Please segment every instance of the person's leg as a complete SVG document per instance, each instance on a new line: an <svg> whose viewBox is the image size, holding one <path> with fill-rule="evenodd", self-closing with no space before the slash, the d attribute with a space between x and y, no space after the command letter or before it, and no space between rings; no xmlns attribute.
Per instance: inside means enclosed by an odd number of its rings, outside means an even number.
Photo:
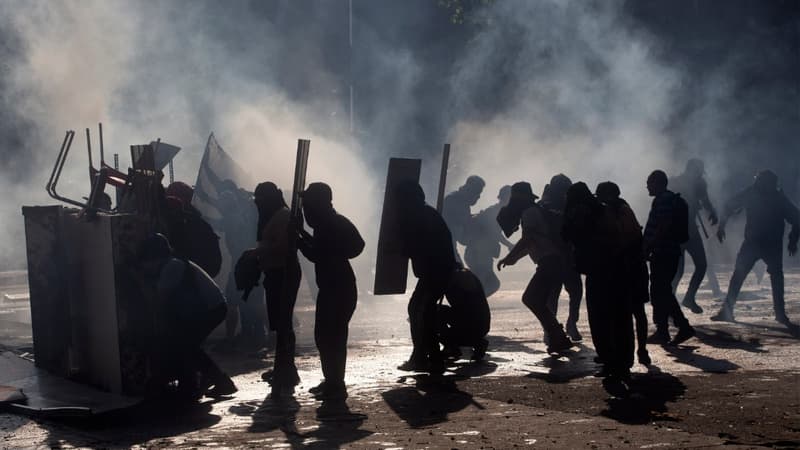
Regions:
<svg viewBox="0 0 800 450"><path fill-rule="evenodd" d="M659 343L665 343L669 341L669 308L667 304L669 296L672 294L671 282L673 278L672 275L666 275L665 271L659 258L654 255L650 262L650 292L653 314L653 321L656 327L656 331L652 338ZM664 293L665 289L669 291L669 294Z"/></svg>
<svg viewBox="0 0 800 450"><path fill-rule="evenodd" d="M637 346L637 356L640 363L648 366L651 362L646 346L648 327L648 322L644 306L644 303L639 303L634 305L633 314L635 321L635 326Z"/></svg>
<svg viewBox="0 0 800 450"><path fill-rule="evenodd" d="M790 325L791 323L785 311L784 286L783 259L783 250L779 243L772 247L762 248L761 255L765 263L767 272L770 276L773 299L773 305L776 320L783 324Z"/></svg>
<svg viewBox="0 0 800 450"><path fill-rule="evenodd" d="M592 343L597 354L597 360L606 363L610 361L610 344L608 338L609 333L608 328L607 299L606 295L605 280L602 274L593 273L586 276L586 301L587 313Z"/></svg>
<svg viewBox="0 0 800 450"><path fill-rule="evenodd" d="M290 265L285 270L270 271L267 275L267 282L265 286L267 293L267 306L269 317L271 317L270 326L276 333L275 359L273 369L271 383L274 393L282 395L281 389L290 390L299 383L299 379L294 361L295 345L295 336L293 328L293 312L302 276L298 265Z"/></svg>
<svg viewBox="0 0 800 450"><path fill-rule="evenodd" d="M733 274L730 281L727 295L719 312L715 315L711 317L711 320L718 321L734 321L733 309L742 286L748 274L759 257L757 246L745 239L737 255Z"/></svg>
<svg viewBox="0 0 800 450"><path fill-rule="evenodd" d="M321 366L325 383L324 395L328 397L346 397L345 377L347 350L347 343L349 324L356 306L357 296L355 284L351 286L343 286L339 289L329 292L320 291L318 299L315 326L315 340L319 351Z"/></svg>
<svg viewBox="0 0 800 450"><path fill-rule="evenodd" d="M677 288L684 274L685 270L686 252L686 247L688 243L681 246L681 250L678 267L675 275L672 280L671 285L673 293L677 293Z"/></svg>
<svg viewBox="0 0 800 450"><path fill-rule="evenodd" d="M438 340L436 336L437 325L437 317L436 310L438 300L442 298L444 294L443 280L432 280L420 279L411 297L408 307L409 318L413 348L412 354L408 361L400 366L401 370L415 370L422 369L428 366L435 365L437 370L443 367L443 363Z"/></svg>
<svg viewBox="0 0 800 450"><path fill-rule="evenodd" d="M560 289L563 282L563 264L558 256L545 258L537 263L537 269L531 281L523 294L523 303L532 311L539 321L543 329L550 336L550 343L547 347L552 347L553 351L565 350L571 346L571 342L567 337L561 325L547 305L548 300L556 289Z"/></svg>
<svg viewBox="0 0 800 450"><path fill-rule="evenodd" d="M219 366L214 362L202 348L202 343L213 330L226 319L227 313L227 306L223 303L208 311L199 319L198 326L195 328L196 334L190 337L193 341L191 356L190 370L193 372L197 371L209 382L214 385L214 389L210 390L210 395L228 395L234 393L236 389L233 382L229 376L223 372Z"/></svg>
<svg viewBox="0 0 800 450"><path fill-rule="evenodd" d="M692 236L686 244L686 250L692 258L695 268L691 278L685 295L682 304L690 309L694 313L702 313L702 308L696 302L696 294L707 271L707 263L706 254L702 240L699 235Z"/></svg>
<svg viewBox="0 0 800 450"><path fill-rule="evenodd" d="M659 311L655 318L658 336L662 338L668 336L668 320L670 316L679 331L672 343L680 343L692 336L694 332L688 321L685 317L671 288L671 281L674 277L678 267L679 254L662 253L653 255L651 263L651 292L654 304L654 316L655 310Z"/></svg>
<svg viewBox="0 0 800 450"><path fill-rule="evenodd" d="M566 327L567 334L575 341L581 341L582 337L578 331L577 326L577 322L579 318L581 300L583 296L583 283L580 274L572 267L565 267L565 276L564 287L568 294L569 298L569 312Z"/></svg>

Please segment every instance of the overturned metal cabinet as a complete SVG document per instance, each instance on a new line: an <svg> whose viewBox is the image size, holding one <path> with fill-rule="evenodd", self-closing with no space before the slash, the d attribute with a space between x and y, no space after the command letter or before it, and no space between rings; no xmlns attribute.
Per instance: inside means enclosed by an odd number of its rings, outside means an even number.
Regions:
<svg viewBox="0 0 800 450"><path fill-rule="evenodd" d="M140 216L129 214L108 215L100 213L88 218L76 209L59 206L22 207L25 220L33 338L36 365L52 373L111 392L132 395L141 394L151 369L150 350L158 345L154 340L156 335L155 293L136 270L135 254L138 243L147 235L149 224Z"/></svg>

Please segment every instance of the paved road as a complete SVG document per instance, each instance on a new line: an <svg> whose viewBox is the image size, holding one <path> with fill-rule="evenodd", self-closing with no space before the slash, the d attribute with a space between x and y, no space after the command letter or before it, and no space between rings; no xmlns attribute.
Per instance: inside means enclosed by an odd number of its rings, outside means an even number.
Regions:
<svg viewBox="0 0 800 450"><path fill-rule="evenodd" d="M351 411L366 415L341 415L337 421L318 420L315 409L321 406L304 392L319 381L321 375L313 345L313 312L310 306L299 308L299 365L302 380L295 403L276 404L264 399L268 388L259 375L270 363L246 354L215 354L234 375L241 392L231 399L173 410L162 405L95 424L35 421L6 414L0 415L1 447L58 446L248 446L272 448L334 448L340 446L362 448L432 448L591 447L679 448L739 444L747 448L758 444L790 448L800 445L800 348L798 341L773 321L768 279L762 286L749 279L737 311L738 324L719 324L708 320L720 303L702 290L697 301L706 311L698 316L687 312L699 335L677 350L650 346L653 368L636 365L632 398L621 402L604 392L599 380L591 376L596 369L584 313L579 327L587 340L566 357L555 359L546 355L536 319L519 301L525 280L512 277L491 301L493 320L487 364L473 365L461 360L442 382L432 382L424 377L410 377L394 368L410 354L404 297L362 298L352 323L347 381L352 395L348 400ZM800 272L787 273L787 300L789 315L800 321ZM561 320L566 313L566 299L562 299Z"/></svg>

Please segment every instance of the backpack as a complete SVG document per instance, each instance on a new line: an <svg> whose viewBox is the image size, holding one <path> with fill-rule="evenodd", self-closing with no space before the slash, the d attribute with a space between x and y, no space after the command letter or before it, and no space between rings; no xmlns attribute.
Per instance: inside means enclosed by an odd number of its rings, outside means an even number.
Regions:
<svg viewBox="0 0 800 450"><path fill-rule="evenodd" d="M189 213L185 215L184 231L186 240L189 244L188 254L185 256L196 264L206 272L211 278L215 277L219 274L222 263L222 257L219 242L219 238L210 225L199 215Z"/></svg>
<svg viewBox="0 0 800 450"><path fill-rule="evenodd" d="M562 230L564 219L563 213L559 211L547 208L539 204L536 204L542 214L544 220L547 225L548 230L547 234L553 243L560 247L566 247L566 243L562 236Z"/></svg>
<svg viewBox="0 0 800 450"><path fill-rule="evenodd" d="M682 195L675 193L672 204L672 218L669 235L670 239L678 244L685 244L689 239L689 212L688 203L680 196Z"/></svg>

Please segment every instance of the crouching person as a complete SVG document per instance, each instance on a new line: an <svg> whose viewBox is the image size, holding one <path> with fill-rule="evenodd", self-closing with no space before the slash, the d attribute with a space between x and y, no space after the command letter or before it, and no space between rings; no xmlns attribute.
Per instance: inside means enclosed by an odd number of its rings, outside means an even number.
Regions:
<svg viewBox="0 0 800 450"><path fill-rule="evenodd" d="M196 399L203 395L211 397L230 395L238 391L233 382L203 350L202 345L207 336L226 319L227 307L224 295L211 277L193 262L174 257L168 241L162 234L156 234L143 242L139 252L139 261L145 275L154 281L157 293L160 321L162 325L160 348L160 365L157 376L150 383L154 389L163 389L170 382L177 380L179 394L185 398Z"/></svg>
<svg viewBox="0 0 800 450"><path fill-rule="evenodd" d="M457 359L461 357L460 347L469 347L473 350L471 360L478 362L484 359L488 343L486 336L490 330L491 313L484 290L477 276L465 268L454 271L445 295L448 305L440 304L437 316L439 321L439 336L444 349L444 356L448 358Z"/></svg>

